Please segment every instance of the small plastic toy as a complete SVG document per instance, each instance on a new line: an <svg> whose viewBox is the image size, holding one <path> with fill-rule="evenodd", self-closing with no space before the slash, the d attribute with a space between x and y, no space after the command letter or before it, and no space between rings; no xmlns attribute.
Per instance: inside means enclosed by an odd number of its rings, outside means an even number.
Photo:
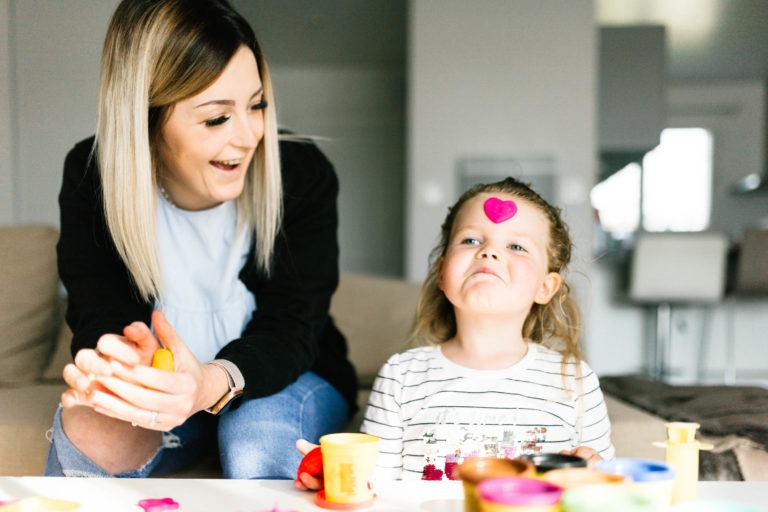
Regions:
<svg viewBox="0 0 768 512"><path fill-rule="evenodd" d="M164 498L156 499L152 498L139 500L138 505L146 512L162 512L168 510L175 510L179 509L179 503L171 498L168 497Z"/></svg>
<svg viewBox="0 0 768 512"><path fill-rule="evenodd" d="M172 352L168 349L164 348L158 348L153 355L152 363L152 367L163 370L173 372L174 370L174 360Z"/></svg>
<svg viewBox="0 0 768 512"><path fill-rule="evenodd" d="M305 455L299 465L297 472L297 480L300 473L307 473L316 477L323 477L323 464L321 448L318 446Z"/></svg>
<svg viewBox="0 0 768 512"><path fill-rule="evenodd" d="M75 511L80 508L80 504L75 502L66 501L36 496L14 500L0 501L0 511L5 512L32 512Z"/></svg>
<svg viewBox="0 0 768 512"><path fill-rule="evenodd" d="M672 504L691 501L696 500L696 491L699 473L699 451L713 449L712 445L699 442L696 438L696 433L700 426L698 423L674 422L666 424L668 439L664 442L656 442L654 445L666 448L666 463L674 469L676 474L672 494Z"/></svg>

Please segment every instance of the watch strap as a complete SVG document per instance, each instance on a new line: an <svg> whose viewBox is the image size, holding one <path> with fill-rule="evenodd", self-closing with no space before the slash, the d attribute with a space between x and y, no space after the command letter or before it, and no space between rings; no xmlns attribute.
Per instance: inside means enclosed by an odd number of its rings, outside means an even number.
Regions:
<svg viewBox="0 0 768 512"><path fill-rule="evenodd" d="M222 368L226 374L228 378L229 389L213 406L204 410L215 415L219 414L232 400L243 393L244 385L244 378L238 367L230 361L222 359L218 359L210 362L208 364Z"/></svg>
<svg viewBox="0 0 768 512"><path fill-rule="evenodd" d="M223 368L227 374L230 382L230 388L244 389L244 378L238 367L231 361L223 359L217 359L207 363Z"/></svg>

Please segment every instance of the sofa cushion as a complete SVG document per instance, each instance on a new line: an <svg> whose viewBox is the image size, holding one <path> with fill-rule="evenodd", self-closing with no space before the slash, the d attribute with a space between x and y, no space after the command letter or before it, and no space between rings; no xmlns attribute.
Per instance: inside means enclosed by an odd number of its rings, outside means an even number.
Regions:
<svg viewBox="0 0 768 512"><path fill-rule="evenodd" d="M342 274L338 288L332 300L330 312L336 323L346 338L349 346L349 356L358 373L361 386L370 386L382 365L392 355L406 349L406 337L415 312L420 288L420 284L399 279L384 277L347 274Z"/></svg>
<svg viewBox="0 0 768 512"><path fill-rule="evenodd" d="M0 385L16 385L34 381L40 377L46 365L52 349L57 328L58 300L57 296L58 282L55 247L58 235L56 230L47 226L0 226L0 307L0 331L2 338L0 345Z"/></svg>
<svg viewBox="0 0 768 512"><path fill-rule="evenodd" d="M53 418L62 393L66 390L66 386L62 384L45 385L37 384L11 389L0 389L0 408L2 412L0 424L0 476L43 476L46 457L49 444L46 433L52 426Z"/></svg>

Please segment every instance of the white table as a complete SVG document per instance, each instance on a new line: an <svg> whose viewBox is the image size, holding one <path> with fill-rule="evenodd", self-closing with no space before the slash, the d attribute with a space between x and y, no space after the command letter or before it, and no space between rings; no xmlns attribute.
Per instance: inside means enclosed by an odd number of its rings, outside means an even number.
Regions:
<svg viewBox="0 0 768 512"><path fill-rule="evenodd" d="M141 499L171 497L180 504L179 512L271 512L276 506L279 511L326 511L313 504L314 493L297 491L289 481L267 480L160 479L90 479L31 477L0 477L0 501L34 496L80 503L79 512L143 512L138 503ZM398 481L382 483L375 486L377 497L374 504L364 511L393 512L403 511L442 512L463 512L463 492L460 482L444 482ZM762 507L768 512L768 482L699 482L699 500L726 500Z"/></svg>

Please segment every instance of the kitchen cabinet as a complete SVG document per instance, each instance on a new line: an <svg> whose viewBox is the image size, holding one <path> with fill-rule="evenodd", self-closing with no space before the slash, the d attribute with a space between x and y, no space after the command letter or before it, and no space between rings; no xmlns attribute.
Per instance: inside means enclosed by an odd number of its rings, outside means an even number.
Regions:
<svg viewBox="0 0 768 512"><path fill-rule="evenodd" d="M622 155L641 155L659 145L660 134L666 123L665 93L666 71L665 27L656 25L637 26L604 26L599 29L599 147L601 155L610 159L620 159Z"/></svg>

